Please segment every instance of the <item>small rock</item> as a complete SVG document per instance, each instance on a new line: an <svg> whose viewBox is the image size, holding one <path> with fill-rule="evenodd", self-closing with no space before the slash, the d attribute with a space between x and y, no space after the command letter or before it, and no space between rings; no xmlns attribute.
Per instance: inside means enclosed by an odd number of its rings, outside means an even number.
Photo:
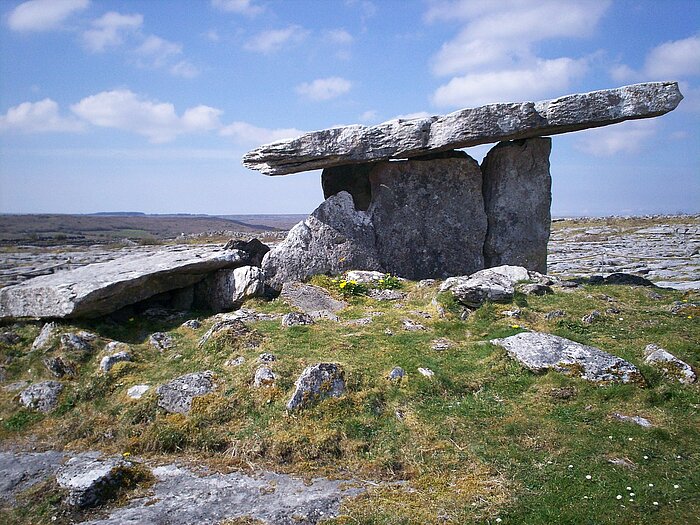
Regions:
<svg viewBox="0 0 700 525"><path fill-rule="evenodd" d="M659 368L666 377L673 378L682 383L687 384L693 383L697 380L697 376L691 366L657 345L653 344L649 344L645 349L645 363L653 365Z"/></svg>
<svg viewBox="0 0 700 525"><path fill-rule="evenodd" d="M606 313L610 315L616 315L621 313L620 309L616 307L613 307L606 309Z"/></svg>
<svg viewBox="0 0 700 525"><path fill-rule="evenodd" d="M438 280L434 279L423 279L418 282L417 285L418 288L423 288L430 287L436 284Z"/></svg>
<svg viewBox="0 0 700 525"><path fill-rule="evenodd" d="M659 293L655 291L651 290L647 295L650 299L655 300L659 300L663 298L663 296Z"/></svg>
<svg viewBox="0 0 700 525"><path fill-rule="evenodd" d="M191 410L192 402L194 398L211 392L216 388L213 380L214 372L206 370L202 372L192 373L181 376L157 388L156 393L158 397L158 406L166 410L167 412L185 414Z"/></svg>
<svg viewBox="0 0 700 525"><path fill-rule="evenodd" d="M519 319L521 316L522 311L518 308L512 310L508 310L501 312L501 315L512 318Z"/></svg>
<svg viewBox="0 0 700 525"><path fill-rule="evenodd" d="M292 312L283 316L282 321L282 326L284 327L299 326L310 325L314 324L314 319L309 315L305 313L299 312Z"/></svg>
<svg viewBox="0 0 700 525"><path fill-rule="evenodd" d="M387 274L377 271L352 270L345 273L345 279L349 281L354 281L358 283L365 284L372 284L378 282L378 281L387 277Z"/></svg>
<svg viewBox="0 0 700 525"><path fill-rule="evenodd" d="M247 326L240 320L235 318L216 322L199 340L198 345L201 348L208 342L210 338L217 336L220 334L225 333L234 337L243 337L251 333Z"/></svg>
<svg viewBox="0 0 700 525"><path fill-rule="evenodd" d="M433 317L430 313L423 311L418 310L414 310L409 312L411 314L421 317L425 319L430 319Z"/></svg>
<svg viewBox="0 0 700 525"><path fill-rule="evenodd" d="M165 332L154 332L149 338L149 342L153 347L159 351L163 351L173 347L174 343L172 336Z"/></svg>
<svg viewBox="0 0 700 525"><path fill-rule="evenodd" d="M270 353L261 353L258 358L259 362L270 363L276 361L276 356Z"/></svg>
<svg viewBox="0 0 700 525"><path fill-rule="evenodd" d="M31 384L28 380L24 380L11 383L2 387L2 391L13 392L23 389L27 387Z"/></svg>
<svg viewBox="0 0 700 525"><path fill-rule="evenodd" d="M438 302L437 298L433 298L431 302L431 305L436 309L438 316L438 317L443 318L445 317L447 312L446 311L444 307Z"/></svg>
<svg viewBox="0 0 700 525"><path fill-rule="evenodd" d="M390 372L388 376L388 380L392 382L400 382L405 376L406 375L404 369L398 366L393 368Z"/></svg>
<svg viewBox="0 0 700 525"><path fill-rule="evenodd" d="M253 383L253 386L257 388L274 386L275 381L276 377L272 370L266 366L261 366L256 370Z"/></svg>
<svg viewBox="0 0 700 525"><path fill-rule="evenodd" d="M319 287L298 282L292 282L290 283L284 283L280 296L284 301L315 319L324 318L334 320L338 319L336 313L348 306L346 302L335 300L325 289Z"/></svg>
<svg viewBox="0 0 700 525"><path fill-rule="evenodd" d="M68 352L74 352L87 353L92 351L92 347L91 342L97 337L92 334L85 332L76 333L65 333L60 335L60 341L62 350Z"/></svg>
<svg viewBox="0 0 700 525"><path fill-rule="evenodd" d="M582 317L582 322L586 324L591 324L598 320L602 315L599 311L595 310L590 313Z"/></svg>
<svg viewBox="0 0 700 525"><path fill-rule="evenodd" d="M112 341L107 343L104 348L104 352L110 354L118 352L127 352L129 349L129 345L125 343L117 341Z"/></svg>
<svg viewBox="0 0 700 525"><path fill-rule="evenodd" d="M419 367L418 370L422 375L426 377L431 378L434 376L434 372L431 369Z"/></svg>
<svg viewBox="0 0 700 525"><path fill-rule="evenodd" d="M55 322L50 322L45 324L44 324L39 334L34 341L32 345L32 350L43 350L47 348L54 333L57 327Z"/></svg>
<svg viewBox="0 0 700 525"><path fill-rule="evenodd" d="M7 331L0 333L0 343L11 345L15 344L21 340L19 335L12 331Z"/></svg>
<svg viewBox="0 0 700 525"><path fill-rule="evenodd" d="M150 386L145 384L136 385L131 387L127 390L127 396L132 399L140 399L150 388Z"/></svg>
<svg viewBox="0 0 700 525"><path fill-rule="evenodd" d="M617 272L619 273L613 273L603 278L603 284L610 285L646 286L655 287L654 283L642 277L630 274L623 273Z"/></svg>
<svg viewBox="0 0 700 525"><path fill-rule="evenodd" d="M370 317L363 317L365 318L361 318L349 320L345 322L346 325L353 326L364 326L372 323L372 318Z"/></svg>
<svg viewBox="0 0 700 525"><path fill-rule="evenodd" d="M52 375L57 378L61 378L65 376L75 376L75 368L73 364L69 362L68 363L64 362L60 356L55 356L43 360L45 367L50 371Z"/></svg>
<svg viewBox="0 0 700 525"><path fill-rule="evenodd" d="M339 397L343 395L346 389L344 377L344 373L338 364L330 363L320 363L307 367L300 375L295 384L295 390L287 405L287 410L292 411L296 409L303 409L323 399L330 397Z"/></svg>
<svg viewBox="0 0 700 525"><path fill-rule="evenodd" d="M555 310L545 314L544 318L549 321L554 319L561 318L566 316L566 313L562 310Z"/></svg>
<svg viewBox="0 0 700 525"><path fill-rule="evenodd" d="M392 336L395 334L388 328L384 330L384 334L388 336Z"/></svg>
<svg viewBox="0 0 700 525"><path fill-rule="evenodd" d="M195 330L201 327L202 323L198 320L194 319L192 319L184 322L181 326L194 330Z"/></svg>
<svg viewBox="0 0 700 525"><path fill-rule="evenodd" d="M624 422L629 422L634 423L645 428L652 428L652 423L648 420L640 416L629 416L618 413L613 413L612 416L615 419Z"/></svg>
<svg viewBox="0 0 700 525"><path fill-rule="evenodd" d="M41 411L47 413L55 409L58 403L58 397L63 388L62 384L56 381L45 381L30 386L20 393L19 401L23 406Z"/></svg>
<svg viewBox="0 0 700 525"><path fill-rule="evenodd" d="M532 283L521 285L516 287L516 290L526 295L542 296L543 295L552 294L553 292L551 287L543 284Z"/></svg>
<svg viewBox="0 0 700 525"><path fill-rule="evenodd" d="M114 491L128 471L133 468L133 464L121 458L114 458L100 459L97 453L86 453L72 458L63 466L59 470L56 475L56 480L61 488L68 490L66 502L69 506L80 508L87 508L102 502Z"/></svg>
<svg viewBox="0 0 700 525"><path fill-rule="evenodd" d="M368 296L373 299L379 301L393 301L400 300L405 298L406 294L397 290L387 289L372 289L368 292Z"/></svg>
<svg viewBox="0 0 700 525"><path fill-rule="evenodd" d="M487 301L496 302L508 302L512 300L515 289L515 284L519 281L531 279L531 274L524 267L503 265L478 271L468 276L459 276L446 279L440 287L440 292L450 291L458 302L468 307L477 308Z"/></svg>
<svg viewBox="0 0 700 525"><path fill-rule="evenodd" d="M245 362L245 358L243 356L239 356L235 358L225 361L225 366L236 367L240 366Z"/></svg>
<svg viewBox="0 0 700 525"><path fill-rule="evenodd" d="M621 466L630 469L635 469L636 465L628 459L626 458L609 458L607 461L612 464L617 466Z"/></svg>
<svg viewBox="0 0 700 525"><path fill-rule="evenodd" d="M403 319L402 321L403 329L407 331L415 331L426 330L425 326L410 319Z"/></svg>
<svg viewBox="0 0 700 525"><path fill-rule="evenodd" d="M109 372L116 363L121 362L131 361L132 357L127 351L122 351L117 353L103 357L99 364L99 368L105 373Z"/></svg>
<svg viewBox="0 0 700 525"><path fill-rule="evenodd" d="M453 346L453 342L448 339L444 338L439 338L431 341L431 349L435 351L443 351L447 350Z"/></svg>

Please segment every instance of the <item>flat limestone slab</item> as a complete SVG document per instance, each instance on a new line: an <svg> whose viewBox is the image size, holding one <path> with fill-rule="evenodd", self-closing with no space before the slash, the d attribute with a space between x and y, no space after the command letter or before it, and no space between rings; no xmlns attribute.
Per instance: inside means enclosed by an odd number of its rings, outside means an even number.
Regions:
<svg viewBox="0 0 700 525"><path fill-rule="evenodd" d="M280 141L259 147L243 155L243 165L267 175L282 175L335 166L425 155L429 153L474 146L487 143L553 135L609 125L629 120L660 116L676 108L683 97L676 82L654 82L631 85L618 88L571 95L547 101L495 104L460 110L446 115L406 120L397 119L373 126L352 125L307 133L295 139Z"/></svg>
<svg viewBox="0 0 700 525"><path fill-rule="evenodd" d="M166 291L187 287L201 280L208 274L219 269L241 266L246 256L241 250L224 250L219 247L176 247L160 250L153 254L135 254L106 262L87 265L76 269L34 278L17 285L0 289L0 318L19 317L31 317L52 318L98 317Z"/></svg>

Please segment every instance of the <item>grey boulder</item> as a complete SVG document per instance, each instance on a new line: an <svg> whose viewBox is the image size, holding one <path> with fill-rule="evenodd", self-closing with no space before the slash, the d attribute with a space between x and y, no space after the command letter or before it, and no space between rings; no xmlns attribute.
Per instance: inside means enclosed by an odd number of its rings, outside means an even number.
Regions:
<svg viewBox="0 0 700 525"><path fill-rule="evenodd" d="M253 382L253 386L257 388L274 386L276 380L276 376L270 367L266 366L262 366L257 369L255 373Z"/></svg>
<svg viewBox="0 0 700 525"><path fill-rule="evenodd" d="M238 268L219 270L208 277L198 288L199 299L209 308L215 312L221 312L239 308L247 299L263 296L265 284L263 271L257 266L243 266Z"/></svg>
<svg viewBox="0 0 700 525"><path fill-rule="evenodd" d="M660 369L665 376L672 378L682 383L688 384L693 383L697 380L697 375L689 364L679 359L664 349L654 344L649 344L645 349L645 363L652 365Z"/></svg>
<svg viewBox="0 0 700 525"><path fill-rule="evenodd" d="M309 315L305 313L299 312L290 312L282 317L281 323L283 327L300 326L306 326L311 325L315 323L314 319Z"/></svg>
<svg viewBox="0 0 700 525"><path fill-rule="evenodd" d="M467 276L452 277L445 280L440 287L440 292L450 292L459 303L471 308L477 308L487 301L494 302L509 302L513 299L516 283L534 278L538 278L539 274L528 271L525 267L504 265L499 267L484 269Z"/></svg>
<svg viewBox="0 0 700 525"><path fill-rule="evenodd" d="M328 397L340 397L345 393L346 389L344 373L338 364L330 363L320 363L307 367L301 374L295 384L295 389L290 399L287 404L287 410L290 411L306 408Z"/></svg>
<svg viewBox="0 0 700 525"><path fill-rule="evenodd" d="M211 370L183 375L167 383L156 388L157 402L158 406L171 413L175 413L186 414L191 410L193 399L200 396L205 395L213 391L216 387L213 380L214 374Z"/></svg>
<svg viewBox="0 0 700 525"><path fill-rule="evenodd" d="M19 401L23 406L41 411L47 413L55 409L58 403L58 398L64 386L59 382L55 381L45 381L30 386L23 390L19 396Z"/></svg>
<svg viewBox="0 0 700 525"><path fill-rule="evenodd" d="M132 360L132 356L126 351L121 351L114 354L108 355L103 357L100 362L99 367L102 371L106 373L110 371L114 365L120 362L128 362Z"/></svg>
<svg viewBox="0 0 700 525"><path fill-rule="evenodd" d="M283 285L280 297L287 303L315 319L325 318L326 319L337 320L337 313L348 306L345 302L334 299L326 290L320 287L298 282L288 282Z"/></svg>
<svg viewBox="0 0 700 525"><path fill-rule="evenodd" d="M56 322L48 322L43 325L42 328L32 344L31 350L43 350L49 347L52 338L57 328Z"/></svg>
<svg viewBox="0 0 700 525"><path fill-rule="evenodd" d="M505 338L490 340L493 344L503 347L509 355L533 372L541 373L551 369L563 373L597 383L608 383L615 382L644 384L644 380L638 369L629 362L594 347L585 345L554 335L538 332L524 332Z"/></svg>

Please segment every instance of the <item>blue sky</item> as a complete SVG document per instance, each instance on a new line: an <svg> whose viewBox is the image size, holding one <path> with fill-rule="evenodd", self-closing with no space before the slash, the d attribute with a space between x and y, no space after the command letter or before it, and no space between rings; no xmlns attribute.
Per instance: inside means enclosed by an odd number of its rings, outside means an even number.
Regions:
<svg viewBox="0 0 700 525"><path fill-rule="evenodd" d="M535 100L652 80L678 80L685 98L674 112L659 118L553 137L551 164L554 215L700 212L700 0L531 0L467 1L429 0L32 0L25 2L0 0L0 213L127 211L227 214L311 212L322 200L319 171L271 178L241 167L240 156L258 145L306 131L344 124L375 124L397 116L440 114L492 102ZM490 145L466 150L480 162Z"/></svg>

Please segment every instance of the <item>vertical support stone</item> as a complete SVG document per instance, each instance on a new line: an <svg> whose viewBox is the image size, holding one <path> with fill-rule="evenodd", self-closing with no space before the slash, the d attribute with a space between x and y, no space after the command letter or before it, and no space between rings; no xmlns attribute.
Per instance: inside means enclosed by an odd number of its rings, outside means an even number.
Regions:
<svg viewBox="0 0 700 525"><path fill-rule="evenodd" d="M550 138L534 138L522 140L502 142L489 151L481 166L483 177L483 196L488 225L483 253L486 268L505 264L523 266L530 270L546 273L547 261L547 245L550 233L551 215L551 178L549 170Z"/></svg>
<svg viewBox="0 0 700 525"><path fill-rule="evenodd" d="M457 156L453 153L451 158L414 159L378 163L372 169L369 176L372 198L368 213L374 226L379 261L383 270L411 279L436 278L472 273L483 268L483 248L487 225L482 194L482 178L477 162L463 152Z"/></svg>

